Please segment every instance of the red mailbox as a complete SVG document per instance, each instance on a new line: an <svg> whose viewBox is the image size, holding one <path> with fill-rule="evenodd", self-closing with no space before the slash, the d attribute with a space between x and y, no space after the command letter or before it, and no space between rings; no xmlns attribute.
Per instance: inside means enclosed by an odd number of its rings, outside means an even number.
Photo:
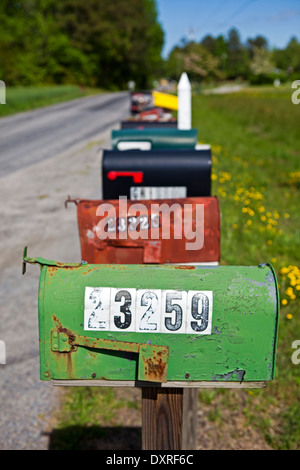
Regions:
<svg viewBox="0 0 300 470"><path fill-rule="evenodd" d="M94 264L166 264L218 264L220 260L220 211L217 197L199 197L175 199L133 201L121 196L118 200L93 200L69 199L65 202L74 202L77 206L77 217L81 248L81 257L83 261Z"/></svg>

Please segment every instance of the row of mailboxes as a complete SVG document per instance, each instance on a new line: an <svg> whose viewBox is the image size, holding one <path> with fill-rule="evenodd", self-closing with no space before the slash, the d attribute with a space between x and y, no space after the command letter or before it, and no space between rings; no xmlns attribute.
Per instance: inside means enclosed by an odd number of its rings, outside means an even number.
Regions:
<svg viewBox="0 0 300 470"><path fill-rule="evenodd" d="M124 126L121 130L112 132L112 149L103 150L101 162L102 198L98 200L67 199L76 204L82 263L67 264L38 258L29 258L26 251L23 257L25 271L26 263L38 264L41 268L39 293L39 319L41 380L72 381L81 385L91 380L98 385L128 382L132 385L158 383L168 386L183 386L187 381L191 387L203 383L261 383L274 378L279 306L277 281L273 268L267 264L256 266L220 266L221 215L218 199L211 195L211 147L197 149L197 131L183 132L170 126L136 128ZM151 143L143 149L134 147L138 142Z"/></svg>

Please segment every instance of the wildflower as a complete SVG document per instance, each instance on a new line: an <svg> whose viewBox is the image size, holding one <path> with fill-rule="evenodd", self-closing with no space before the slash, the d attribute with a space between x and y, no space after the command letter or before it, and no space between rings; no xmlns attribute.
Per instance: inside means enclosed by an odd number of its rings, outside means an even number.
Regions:
<svg viewBox="0 0 300 470"><path fill-rule="evenodd" d="M288 319L292 319L293 317L293 315L291 314L287 314L286 317Z"/></svg>
<svg viewBox="0 0 300 470"><path fill-rule="evenodd" d="M285 299L283 299L281 303L283 304L281 305L287 305L288 301Z"/></svg>

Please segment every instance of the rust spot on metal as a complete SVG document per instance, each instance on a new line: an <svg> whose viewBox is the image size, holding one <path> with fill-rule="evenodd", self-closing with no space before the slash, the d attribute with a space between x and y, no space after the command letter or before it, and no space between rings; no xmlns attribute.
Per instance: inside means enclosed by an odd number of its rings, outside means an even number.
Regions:
<svg viewBox="0 0 300 470"><path fill-rule="evenodd" d="M81 273L84 275L88 274L88 273L93 271L92 267L91 269L90 269L86 271Z"/></svg>
<svg viewBox="0 0 300 470"><path fill-rule="evenodd" d="M178 265L174 266L175 269L179 269L188 270L195 269L195 266L189 265Z"/></svg>
<svg viewBox="0 0 300 470"><path fill-rule="evenodd" d="M62 327L62 325L60 321L57 317L58 316L54 315L52 317L54 322L58 328L61 327Z"/></svg>
<svg viewBox="0 0 300 470"><path fill-rule="evenodd" d="M166 368L166 362L161 359L157 361L155 361L151 358L147 358L146 360L144 356L143 355L143 360L145 368L145 377L150 381L156 381L160 378L164 376Z"/></svg>

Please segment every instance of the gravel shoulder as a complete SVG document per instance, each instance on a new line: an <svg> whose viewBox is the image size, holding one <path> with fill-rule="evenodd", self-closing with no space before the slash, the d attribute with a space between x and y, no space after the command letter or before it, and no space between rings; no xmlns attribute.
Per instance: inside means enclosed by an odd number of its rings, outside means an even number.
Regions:
<svg viewBox="0 0 300 470"><path fill-rule="evenodd" d="M68 148L62 153L46 157L28 165L14 164L14 170L0 178L0 210L1 216L0 233L1 237L0 282L1 305L0 310L0 339L6 343L6 365L0 365L0 450L45 450L49 448L49 436L46 432L51 415L58 407L58 390L49 383L39 380L38 310L38 293L39 267L28 265L26 274L22 277L22 256L24 246L28 246L28 256L44 258L68 262L80 262L80 249L75 205L70 204L65 209L64 204L67 196L85 198L101 198L101 148L110 148L110 136L112 128L118 128L120 120L128 115L128 103L123 100L110 119L110 126L103 125L103 116L97 117L100 131ZM2 153L0 153L0 168L1 170ZM23 151L26 155L26 143ZM5 166L7 159L3 158Z"/></svg>

